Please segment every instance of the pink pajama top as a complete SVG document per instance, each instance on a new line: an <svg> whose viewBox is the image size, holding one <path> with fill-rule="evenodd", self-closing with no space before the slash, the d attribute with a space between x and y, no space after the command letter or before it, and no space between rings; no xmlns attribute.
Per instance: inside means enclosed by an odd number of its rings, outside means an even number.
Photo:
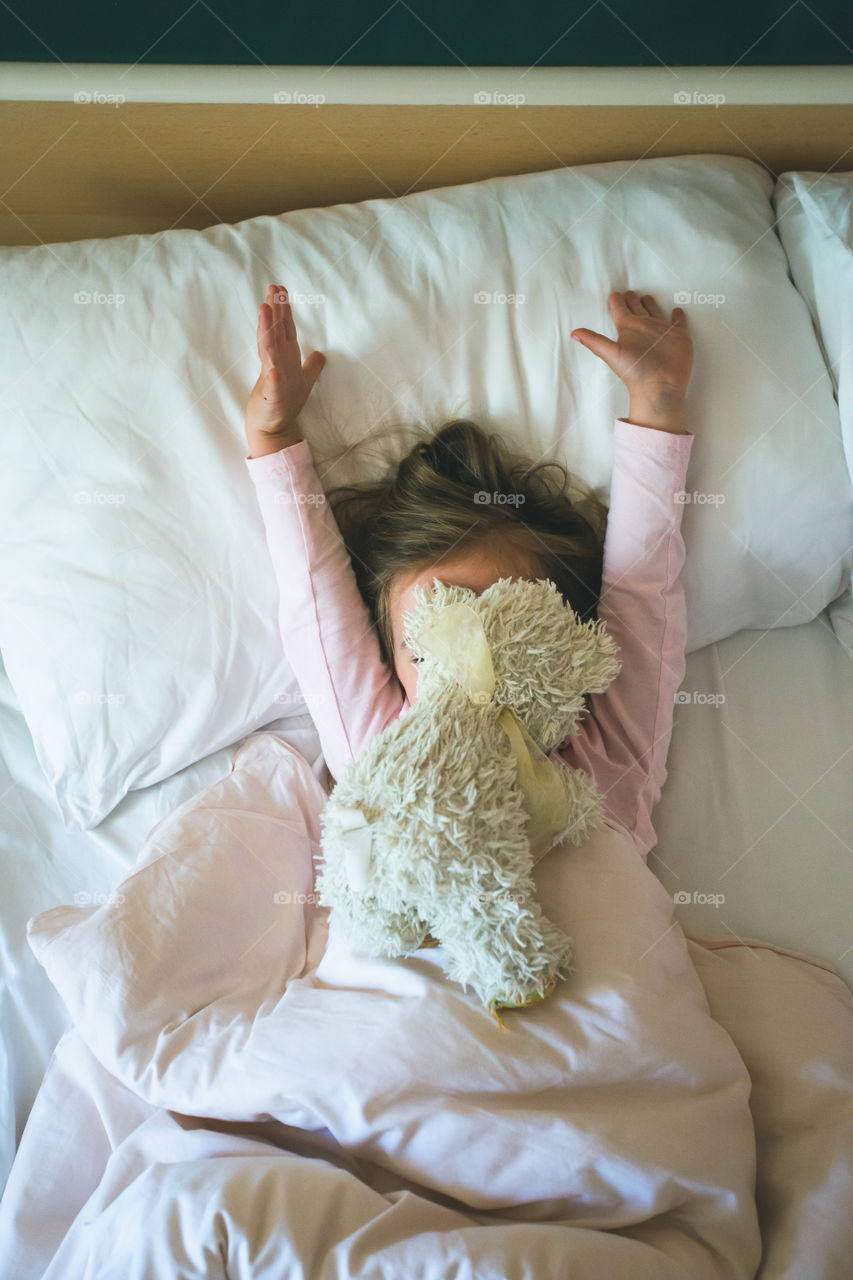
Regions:
<svg viewBox="0 0 853 1280"><path fill-rule="evenodd" d="M613 466L598 615L618 646L623 669L604 694L590 694L577 732L552 752L551 757L588 772L602 797L607 816L626 827L643 859L657 842L651 818L665 778L675 695L685 674L686 610L679 575L686 555L680 529L683 505L675 496L683 491L694 435L676 435L615 419ZM407 710L409 703L393 669L384 662L370 612L358 588L351 561L316 472L308 442L303 440L272 454L245 461L256 490L280 595L279 620L284 649L317 730L325 762L334 780L372 737Z"/></svg>

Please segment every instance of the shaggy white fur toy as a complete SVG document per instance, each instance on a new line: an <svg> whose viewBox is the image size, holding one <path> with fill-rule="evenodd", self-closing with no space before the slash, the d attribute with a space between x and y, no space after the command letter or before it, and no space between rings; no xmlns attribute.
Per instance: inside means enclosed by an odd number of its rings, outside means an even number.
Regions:
<svg viewBox="0 0 853 1280"><path fill-rule="evenodd" d="M617 647L600 622L581 623L553 582L501 579L480 594L433 579L432 587L416 589L415 606L404 621L404 636L420 662L416 703L376 737L343 772L321 815L323 860L317 876L321 899L356 951L396 958L437 942L446 949L446 977L472 987L488 1010L529 1004L545 997L569 970L573 941L547 919L536 900L531 868L558 841L580 842L603 821L602 803L587 774L547 757L580 722L586 692L603 692L621 670Z"/></svg>

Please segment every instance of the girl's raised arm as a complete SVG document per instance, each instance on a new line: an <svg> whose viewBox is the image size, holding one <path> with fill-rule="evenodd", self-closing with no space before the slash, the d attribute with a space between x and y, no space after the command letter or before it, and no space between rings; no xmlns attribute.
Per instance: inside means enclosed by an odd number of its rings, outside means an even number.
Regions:
<svg viewBox="0 0 853 1280"><path fill-rule="evenodd" d="M617 333L616 341L588 329L575 329L571 336L598 355L624 383L630 393L629 417L616 420L613 470L599 615L619 647L623 670L604 694L590 695L588 714L576 736L567 740L558 751L567 763L587 769L603 796L606 810L629 830L644 859L657 841L651 819L667 773L666 764L672 729L675 695L685 675L686 609L680 574L686 553L680 531L686 473L694 436L685 429L685 398L692 365L692 345L683 311L676 307L668 320L652 295L610 293L608 304Z"/></svg>
<svg viewBox="0 0 853 1280"><path fill-rule="evenodd" d="M606 812L627 828L644 859L657 841L651 817L667 775L666 762L672 732L675 696L685 676L686 606L680 574L686 554L680 530L686 472L694 436L688 432L664 433L618 418L615 425L614 462L598 616L619 648L622 671L604 693L589 696L587 713L576 732L557 751L569 765L586 769L602 795Z"/></svg>
<svg viewBox="0 0 853 1280"><path fill-rule="evenodd" d="M302 363L292 315L282 289L271 285L267 303L260 307L258 341L263 370L248 400L246 431L251 455L245 460L265 524L266 537L279 589L279 621L284 652L298 682L303 700L315 723L328 769L334 779L372 737L400 714L405 700L396 675L384 661L372 617L360 593L349 555L315 469L308 444L295 421L326 361L317 351Z"/></svg>

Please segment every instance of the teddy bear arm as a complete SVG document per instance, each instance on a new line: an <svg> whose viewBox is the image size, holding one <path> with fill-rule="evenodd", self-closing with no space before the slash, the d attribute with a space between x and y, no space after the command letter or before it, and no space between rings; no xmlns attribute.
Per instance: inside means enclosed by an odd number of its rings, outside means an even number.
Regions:
<svg viewBox="0 0 853 1280"><path fill-rule="evenodd" d="M560 769L562 785L565 793L569 812L571 816L570 822L560 836L560 842L567 840L576 845L582 843L590 834L601 826L605 815L602 798L587 773L583 770L560 764Z"/></svg>

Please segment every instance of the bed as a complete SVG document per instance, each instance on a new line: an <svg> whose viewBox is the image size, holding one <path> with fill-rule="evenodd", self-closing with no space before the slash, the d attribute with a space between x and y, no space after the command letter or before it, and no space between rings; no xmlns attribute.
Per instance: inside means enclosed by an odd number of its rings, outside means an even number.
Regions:
<svg viewBox="0 0 853 1280"><path fill-rule="evenodd" d="M189 1275L460 1275L536 1275L571 1255L581 1275L745 1275L842 1280L853 1248L845 1207L853 1190L853 872L849 791L853 714L853 356L853 175L842 170L851 118L845 68L804 76L698 71L525 75L525 106L470 103L470 85L441 78L441 99L401 107L404 89L365 68L321 79L281 68L279 103L244 69L17 68L0 113L14 126L13 174L32 164L25 205L6 204L0 375L4 405L0 720L3 876L0 1095L2 1274L20 1278L84 1275ZM750 1094L757 1147L755 1219L730 1223L732 1251L685 1253L682 1236L656 1238L653 1212L606 1216L592 1181L583 1192L600 1217L545 1211L553 1193L490 1199L495 1151L443 1183L437 1156L378 1159L366 1138L338 1144L345 1119L301 1123L298 1107L233 1103L248 1058L232 1060L231 1092L171 1078L157 1038L135 1059L117 1032L140 990L74 978L115 958L98 928L123 890L129 899L229 787L288 777L318 804L328 779L311 716L280 651L275 589L242 459L242 406L254 376L254 306L278 274L292 291L304 350L325 349L330 373L305 422L321 475L340 483L375 465L353 448L371 425L485 415L536 457L566 461L606 499L613 418L627 409L614 379L565 339L581 323L607 333L606 291L636 286L686 307L697 352L688 428L696 434L684 515L689 644L650 865L656 889L619 862L663 979L681 931L697 983L684 1016L710 1015L740 1052L724 1092ZM203 212L182 219L174 166L195 183L221 173L221 151L256 142L253 177L228 169ZM129 1214L158 1205L145 1256L109 1254ZM127 97L119 107L65 100L71 73L85 92ZM326 986L357 985L346 957L331 951ZM286 1203L284 1220L246 1223L247 1204ZM358 979L396 997L399 969ZM28 921L52 910L51 937L39 948ZM267 167L289 136L291 166ZM577 900L596 891L578 863ZM353 294L370 299L352 327ZM240 919L264 908L259 887ZM91 201L117 164L122 178Z"/></svg>

